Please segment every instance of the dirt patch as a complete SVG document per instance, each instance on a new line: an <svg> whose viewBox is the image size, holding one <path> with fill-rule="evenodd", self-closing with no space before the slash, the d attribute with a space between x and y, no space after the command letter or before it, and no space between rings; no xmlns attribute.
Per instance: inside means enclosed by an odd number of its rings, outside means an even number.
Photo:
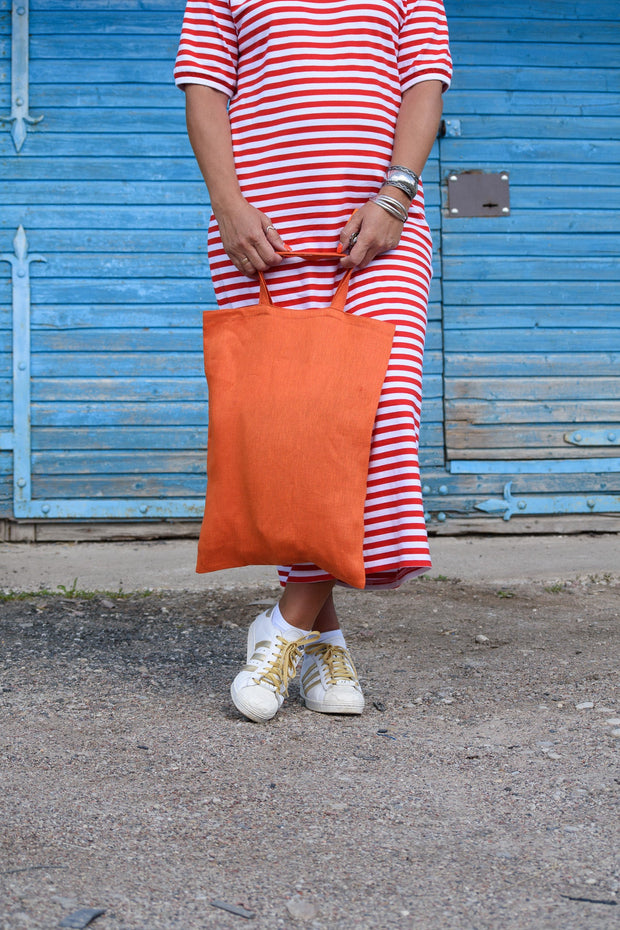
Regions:
<svg viewBox="0 0 620 930"><path fill-rule="evenodd" d="M368 701L362 718L336 718L311 713L299 702L296 682L280 715L263 727L241 719L229 701L228 688L243 656L247 624L278 593L276 588L128 597L31 597L0 602L2 717L2 836L0 923L3 930L57 925L64 916L84 906L106 909L91 925L98 930L307 926L317 928L539 928L616 926L618 770L617 623L620 588L604 578L564 585L496 588L429 579L380 595L341 591L338 605ZM254 913L250 919L212 906L214 899Z"/></svg>

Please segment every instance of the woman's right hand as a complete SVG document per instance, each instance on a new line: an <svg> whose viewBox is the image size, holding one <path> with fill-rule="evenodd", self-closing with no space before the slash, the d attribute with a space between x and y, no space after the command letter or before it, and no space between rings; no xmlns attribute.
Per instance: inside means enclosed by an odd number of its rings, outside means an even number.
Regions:
<svg viewBox="0 0 620 930"><path fill-rule="evenodd" d="M232 206L228 206L224 209L214 210L223 246L230 259L237 269L249 277L281 262L282 258L275 250L290 251L283 241L267 215L263 213L242 198Z"/></svg>

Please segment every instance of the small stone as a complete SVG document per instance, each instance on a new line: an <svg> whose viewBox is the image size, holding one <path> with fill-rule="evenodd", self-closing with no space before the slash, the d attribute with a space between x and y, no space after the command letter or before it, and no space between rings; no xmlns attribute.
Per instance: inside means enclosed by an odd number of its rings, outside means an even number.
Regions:
<svg viewBox="0 0 620 930"><path fill-rule="evenodd" d="M546 753L547 758L554 760L558 760L562 757L557 753L553 751L550 751Z"/></svg>
<svg viewBox="0 0 620 930"><path fill-rule="evenodd" d="M620 718L608 718L604 721L606 725L615 726L620 726Z"/></svg>
<svg viewBox="0 0 620 930"><path fill-rule="evenodd" d="M81 908L62 919L58 926L64 928L74 928L74 930L82 930L98 917L105 914L105 910L96 908Z"/></svg>
<svg viewBox="0 0 620 930"><path fill-rule="evenodd" d="M309 901L299 896L297 896L290 899L286 904L286 908L292 919L301 921L312 920L317 914L316 907Z"/></svg>
<svg viewBox="0 0 620 930"><path fill-rule="evenodd" d="M619 728L611 731L611 735L615 737L620 737L620 728Z"/></svg>
<svg viewBox="0 0 620 930"><path fill-rule="evenodd" d="M576 709L579 710L591 709L594 708L594 703L590 701L585 701L575 705Z"/></svg>
<svg viewBox="0 0 620 930"><path fill-rule="evenodd" d="M486 644L490 642L490 639L486 636L482 634L479 634L475 636L475 642L479 644Z"/></svg>

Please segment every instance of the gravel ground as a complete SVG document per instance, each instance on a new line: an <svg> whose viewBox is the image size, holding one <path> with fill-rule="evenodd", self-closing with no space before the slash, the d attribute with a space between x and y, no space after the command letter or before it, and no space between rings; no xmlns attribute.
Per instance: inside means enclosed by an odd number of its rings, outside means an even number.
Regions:
<svg viewBox="0 0 620 930"><path fill-rule="evenodd" d="M0 603L2 717L0 927L4 930L53 927L82 907L106 910L90 925L98 930L297 927L390 930L617 928L618 818L620 703L616 689L619 582L597 577L566 584L498 587L424 578L393 593L339 592L340 611L366 694L368 708L360 719L313 714L299 703L296 681L280 715L263 727L242 719L229 702L228 687L243 655L246 625L278 592L268 587L181 594L14 597ZM241 908L255 916L244 917L213 906L213 899Z"/></svg>

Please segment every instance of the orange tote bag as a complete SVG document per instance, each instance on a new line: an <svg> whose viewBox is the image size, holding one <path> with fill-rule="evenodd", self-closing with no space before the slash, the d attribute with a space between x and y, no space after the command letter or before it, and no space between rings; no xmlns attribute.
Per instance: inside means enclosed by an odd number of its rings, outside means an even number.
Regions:
<svg viewBox="0 0 620 930"><path fill-rule="evenodd" d="M204 572L245 565L288 565L311 562L352 587L365 587L363 552L365 498L372 431L395 331L393 324L343 313L351 271L347 272L337 288L331 307L303 310L274 305L261 273L259 302L253 306L204 312L203 321L205 370L209 391L209 412L206 503L198 548L197 572ZM341 258L336 252L280 253L310 260Z"/></svg>

